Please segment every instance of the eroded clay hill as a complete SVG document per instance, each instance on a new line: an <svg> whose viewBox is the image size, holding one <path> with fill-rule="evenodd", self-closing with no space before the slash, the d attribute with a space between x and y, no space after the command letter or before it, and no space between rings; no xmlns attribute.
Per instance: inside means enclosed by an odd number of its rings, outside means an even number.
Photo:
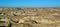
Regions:
<svg viewBox="0 0 60 27"><path fill-rule="evenodd" d="M27 27L31 27L29 26L34 27L60 27L60 8L0 8L0 18L10 18L8 19L12 20L12 24L15 23L20 23L18 24L23 23L23 27L24 25ZM26 24L30 24L30 26L25 25Z"/></svg>

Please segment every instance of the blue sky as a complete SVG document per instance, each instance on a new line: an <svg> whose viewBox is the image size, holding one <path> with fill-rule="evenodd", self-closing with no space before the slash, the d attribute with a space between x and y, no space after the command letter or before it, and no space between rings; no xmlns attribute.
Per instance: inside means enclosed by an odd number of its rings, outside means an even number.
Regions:
<svg viewBox="0 0 60 27"><path fill-rule="evenodd" d="M0 0L0 7L60 7L60 0Z"/></svg>

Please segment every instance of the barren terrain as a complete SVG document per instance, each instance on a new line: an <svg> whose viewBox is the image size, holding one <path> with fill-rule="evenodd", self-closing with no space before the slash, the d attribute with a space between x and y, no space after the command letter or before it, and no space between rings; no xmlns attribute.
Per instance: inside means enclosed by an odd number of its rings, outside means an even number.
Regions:
<svg viewBox="0 0 60 27"><path fill-rule="evenodd" d="M60 8L0 8L0 18L8 18L10 22L12 25L10 26L15 27L60 27Z"/></svg>

